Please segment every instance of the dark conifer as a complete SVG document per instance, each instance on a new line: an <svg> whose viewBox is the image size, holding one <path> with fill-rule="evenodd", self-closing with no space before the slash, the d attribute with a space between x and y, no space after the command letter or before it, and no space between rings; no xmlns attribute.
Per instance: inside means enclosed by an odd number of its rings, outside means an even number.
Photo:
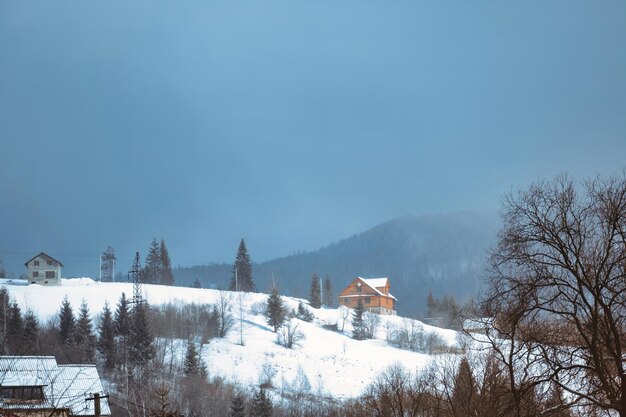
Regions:
<svg viewBox="0 0 626 417"><path fill-rule="evenodd" d="M24 333L24 324L20 308L17 302L13 301L9 308L7 328L7 337L9 353L13 355L19 355L23 354L23 347L22 345Z"/></svg>
<svg viewBox="0 0 626 417"><path fill-rule="evenodd" d="M309 300L311 307L316 308L316 309L320 308L322 304L321 299L321 291L320 280L314 272L311 279L310 290L310 295Z"/></svg>
<svg viewBox="0 0 626 417"><path fill-rule="evenodd" d="M267 302L265 314L266 319L268 324L273 327L274 333L281 327L285 320L285 313L282 300L279 293L277 287L273 287L270 295Z"/></svg>
<svg viewBox="0 0 626 417"><path fill-rule="evenodd" d="M171 260L169 255L168 250L163 239L161 239L160 248L161 273L160 280L160 285L168 285L170 286L174 284L174 276L172 271Z"/></svg>
<svg viewBox="0 0 626 417"><path fill-rule="evenodd" d="M466 357L463 357L460 362L459 368L455 377L451 402L451 406L455 416L473 416L478 414L478 389L471 371L469 363Z"/></svg>
<svg viewBox="0 0 626 417"><path fill-rule="evenodd" d="M8 353L7 340L8 342L7 333L7 327L9 320L10 299L8 291L5 287L1 287L0 290L0 355L5 355Z"/></svg>
<svg viewBox="0 0 626 417"><path fill-rule="evenodd" d="M272 404L270 398L266 396L265 390L261 388L255 394L252 400L250 408L250 417L271 417L272 413Z"/></svg>
<svg viewBox="0 0 626 417"><path fill-rule="evenodd" d="M161 250L160 246L155 237L152 242L145 260L144 267L140 273L140 278L143 283L154 284L159 284L162 270Z"/></svg>
<svg viewBox="0 0 626 417"><path fill-rule="evenodd" d="M23 348L21 353L25 355L34 355L38 353L39 329L39 323L37 318L32 310L28 310L24 318L23 343L22 344Z"/></svg>
<svg viewBox="0 0 626 417"><path fill-rule="evenodd" d="M315 316L307 309L307 308L301 301L298 305L298 309L296 313L296 317L301 320L308 322L314 321L313 320Z"/></svg>
<svg viewBox="0 0 626 417"><path fill-rule="evenodd" d="M367 331L363 316L365 308L360 298L356 307L353 312L352 321L353 331L352 338L358 340L363 340L367 338Z"/></svg>
<svg viewBox="0 0 626 417"><path fill-rule="evenodd" d="M330 277L327 275L324 281L323 286L322 296L323 300L322 301L324 306L331 307L335 305L333 292L332 283Z"/></svg>
<svg viewBox="0 0 626 417"><path fill-rule="evenodd" d="M124 293L122 293L116 308L114 324L114 328L115 334L119 341L119 356L118 358L121 369L126 370L128 366L128 348L131 331L131 314L129 304L129 302Z"/></svg>
<svg viewBox="0 0 626 417"><path fill-rule="evenodd" d="M156 352L155 350L153 337L150 330L147 318L147 306L144 301L133 305L132 315L131 330L129 348L129 356L132 364L141 367L147 364L154 356Z"/></svg>
<svg viewBox="0 0 626 417"><path fill-rule="evenodd" d="M74 339L75 327L76 323L72 308L67 296L63 299L59 315L59 332L60 340L63 345L69 346L74 344Z"/></svg>
<svg viewBox="0 0 626 417"><path fill-rule="evenodd" d="M79 312L79 316L76 322L74 340L75 344L79 349L81 355L80 359L82 363L95 363L96 342L96 338L93 331L92 321L90 317L88 306L83 299Z"/></svg>
<svg viewBox="0 0 626 417"><path fill-rule="evenodd" d="M193 284L193 288L202 288L201 284L198 278L196 278Z"/></svg>
<svg viewBox="0 0 626 417"><path fill-rule="evenodd" d="M105 303L98 328L99 336L98 338L97 349L104 360L104 368L110 371L114 369L117 361L116 353L115 332L115 327L112 313L107 302Z"/></svg>
<svg viewBox="0 0 626 417"><path fill-rule="evenodd" d="M252 275L252 269L250 257L247 250L244 239L241 239L232 271L231 282L229 286L229 291L234 291L255 292L256 290Z"/></svg>
<svg viewBox="0 0 626 417"><path fill-rule="evenodd" d="M189 340L187 345L187 349L184 362L184 367L183 372L185 376L196 376L203 375L206 371L204 368L202 360L193 340Z"/></svg>
<svg viewBox="0 0 626 417"><path fill-rule="evenodd" d="M240 393L236 393L232 398L231 403L229 410L229 417L245 417L245 400L244 396Z"/></svg>

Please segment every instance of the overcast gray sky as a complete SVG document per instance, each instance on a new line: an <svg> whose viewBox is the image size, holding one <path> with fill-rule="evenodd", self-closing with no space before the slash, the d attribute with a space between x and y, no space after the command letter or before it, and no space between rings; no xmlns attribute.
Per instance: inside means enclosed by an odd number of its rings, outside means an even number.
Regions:
<svg viewBox="0 0 626 417"><path fill-rule="evenodd" d="M566 171L577 178L620 171L626 164L626 2L622 1L522 1L320 0L214 1L116 0L107 2L0 0L0 258L19 274L21 263L42 250L64 262L66 275L97 275L99 253L113 244L123 270L128 269L135 250L145 253L152 237L165 238L174 264L188 265L233 260L240 237L246 238L253 259L259 261L317 248L400 215L473 210L497 210L502 193Z"/></svg>

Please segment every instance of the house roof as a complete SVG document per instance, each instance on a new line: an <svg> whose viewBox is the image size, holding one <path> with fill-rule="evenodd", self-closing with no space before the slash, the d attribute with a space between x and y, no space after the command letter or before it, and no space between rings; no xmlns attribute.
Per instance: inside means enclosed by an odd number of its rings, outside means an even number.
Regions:
<svg viewBox="0 0 626 417"><path fill-rule="evenodd" d="M26 260L25 266L28 267L28 263L38 257L42 257L43 258L47 260L45 261L51 261L56 263L62 267L64 267L62 263L43 252L40 252L40 253L33 257L27 261Z"/></svg>
<svg viewBox="0 0 626 417"><path fill-rule="evenodd" d="M57 365L55 358L51 356L0 356L0 386L42 386L46 401L33 404L16 403L4 402L0 397L0 409L70 409L71 415L82 416L95 416L95 405L93 401L85 401L95 393L103 393L103 388L96 367L92 365ZM102 398L101 403L101 414L105 416L111 414L107 398Z"/></svg>
<svg viewBox="0 0 626 417"><path fill-rule="evenodd" d="M385 297L389 297L397 301L395 297L389 293L386 294L377 289L381 287L386 287L388 283L388 278L370 278L366 279L361 277L357 277L356 280L360 280L373 290L376 294ZM357 295L351 295L353 296L358 297L365 296L369 296L366 294L359 294ZM350 297L347 295L341 296L340 294L339 298Z"/></svg>

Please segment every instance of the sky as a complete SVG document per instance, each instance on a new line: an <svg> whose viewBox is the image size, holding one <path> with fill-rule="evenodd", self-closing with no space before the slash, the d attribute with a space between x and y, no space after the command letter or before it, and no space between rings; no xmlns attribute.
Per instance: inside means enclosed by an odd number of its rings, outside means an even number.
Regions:
<svg viewBox="0 0 626 417"><path fill-rule="evenodd" d="M130 268L135 251L145 254L153 237L166 240L174 266L233 261L239 240L244 237L254 262L316 249L402 215L498 209L504 193L526 187L533 181L566 172L578 179L617 173L626 167L626 3L620 0L492 1L250 0L113 0L105 2L54 0L0 0L0 257L10 271L20 274L26 261L42 250L64 263L66 276L97 276L99 255L109 244L116 249L119 270Z"/></svg>

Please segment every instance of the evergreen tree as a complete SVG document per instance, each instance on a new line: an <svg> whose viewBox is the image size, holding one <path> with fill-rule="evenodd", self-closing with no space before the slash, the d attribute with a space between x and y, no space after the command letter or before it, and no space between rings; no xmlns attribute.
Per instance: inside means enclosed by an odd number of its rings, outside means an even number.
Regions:
<svg viewBox="0 0 626 417"><path fill-rule="evenodd" d="M185 376L196 376L201 374L201 368L199 355L194 343L192 340L188 340L187 349L184 362L184 369L183 371Z"/></svg>
<svg viewBox="0 0 626 417"><path fill-rule="evenodd" d="M266 308L265 315L268 325L272 326L275 333L281 327L285 320L285 313L282 300L279 293L277 287L273 287L270 295L267 302Z"/></svg>
<svg viewBox="0 0 626 417"><path fill-rule="evenodd" d="M240 393L236 393L232 398L228 416L231 417L245 417L245 400L244 396Z"/></svg>
<svg viewBox="0 0 626 417"><path fill-rule="evenodd" d="M7 344L8 340L7 333L7 328L9 320L9 316L10 300L8 291L5 287L1 287L0 290L0 355L6 355L8 352L8 348Z"/></svg>
<svg viewBox="0 0 626 417"><path fill-rule="evenodd" d="M202 288L201 284L198 278L196 278L193 284L193 288Z"/></svg>
<svg viewBox="0 0 626 417"><path fill-rule="evenodd" d="M74 341L80 352L80 359L82 363L95 363L96 342L96 338L93 331L92 321L90 315L87 303L83 300L79 311L79 315L76 323Z"/></svg>
<svg viewBox="0 0 626 417"><path fill-rule="evenodd" d="M298 305L298 309L295 315L298 319L308 322L314 321L313 320L315 316L306 308L306 307L301 301Z"/></svg>
<svg viewBox="0 0 626 417"><path fill-rule="evenodd" d="M334 298L332 284L330 277L327 275L323 283L322 300L324 306L331 307L333 307L335 303L334 302Z"/></svg>
<svg viewBox="0 0 626 417"><path fill-rule="evenodd" d="M364 306L360 298L356 307L353 312L352 321L353 331L352 338L358 340L363 340L367 338L367 332L366 325L364 321L363 317L365 310Z"/></svg>
<svg viewBox="0 0 626 417"><path fill-rule="evenodd" d="M133 305L130 337L129 344L129 359L132 364L141 368L149 362L154 356L156 352L155 350L153 337L150 330L147 318L147 306L144 301Z"/></svg>
<svg viewBox="0 0 626 417"><path fill-rule="evenodd" d="M231 282L229 286L229 291L234 291L255 292L256 290L252 275L252 269L250 257L247 250L244 239L241 239L232 271L232 275Z"/></svg>
<svg viewBox="0 0 626 417"><path fill-rule="evenodd" d="M464 417L465 416L469 417L474 416L478 413L478 389L471 371L469 363L466 357L463 357L460 362L458 371L455 377L451 402L454 416Z"/></svg>
<svg viewBox="0 0 626 417"><path fill-rule="evenodd" d="M24 333L24 324L20 308L16 301L13 301L9 308L9 314L7 328L7 337L9 353L13 355L19 355L23 353L23 348L22 344Z"/></svg>
<svg viewBox="0 0 626 417"><path fill-rule="evenodd" d="M140 275L141 282L151 284L159 284L162 271L161 249L159 244L154 237L145 260L144 268L141 270Z"/></svg>
<svg viewBox="0 0 626 417"><path fill-rule="evenodd" d="M171 262L169 254L167 248L163 239L161 239L160 248L160 256L161 266L160 273L161 271L160 284L163 285L168 285L170 286L174 284L174 276L172 270Z"/></svg>
<svg viewBox="0 0 626 417"><path fill-rule="evenodd" d="M255 394L252 400L250 411L250 417L271 417L272 413L272 404L270 398L266 395L265 391L261 387Z"/></svg>
<svg viewBox="0 0 626 417"><path fill-rule="evenodd" d="M316 309L320 308L322 304L321 299L321 290L320 281L317 275L314 272L311 279L310 290L310 295L309 300L311 307L316 308Z"/></svg>
<svg viewBox="0 0 626 417"><path fill-rule="evenodd" d="M115 326L112 313L107 302L105 302L98 328L99 335L97 345L97 349L103 358L105 363L104 365L105 369L110 371L114 369L117 361L116 353L115 332Z"/></svg>
<svg viewBox="0 0 626 417"><path fill-rule="evenodd" d="M64 345L69 346L74 344L74 339L75 327L76 323L72 308L67 296L65 296L62 302L61 308L59 314L59 334L61 342Z"/></svg>
<svg viewBox="0 0 626 417"><path fill-rule="evenodd" d="M128 345L130 340L131 328L131 314L129 304L130 303L123 292L116 307L114 326L115 335L119 341L120 352L119 353L119 362L121 369L126 370L128 366Z"/></svg>
<svg viewBox="0 0 626 417"><path fill-rule="evenodd" d="M28 310L24 318L23 343L22 342L23 349L21 349L21 353L28 355L33 355L38 353L39 330L39 323L37 318L32 310Z"/></svg>

